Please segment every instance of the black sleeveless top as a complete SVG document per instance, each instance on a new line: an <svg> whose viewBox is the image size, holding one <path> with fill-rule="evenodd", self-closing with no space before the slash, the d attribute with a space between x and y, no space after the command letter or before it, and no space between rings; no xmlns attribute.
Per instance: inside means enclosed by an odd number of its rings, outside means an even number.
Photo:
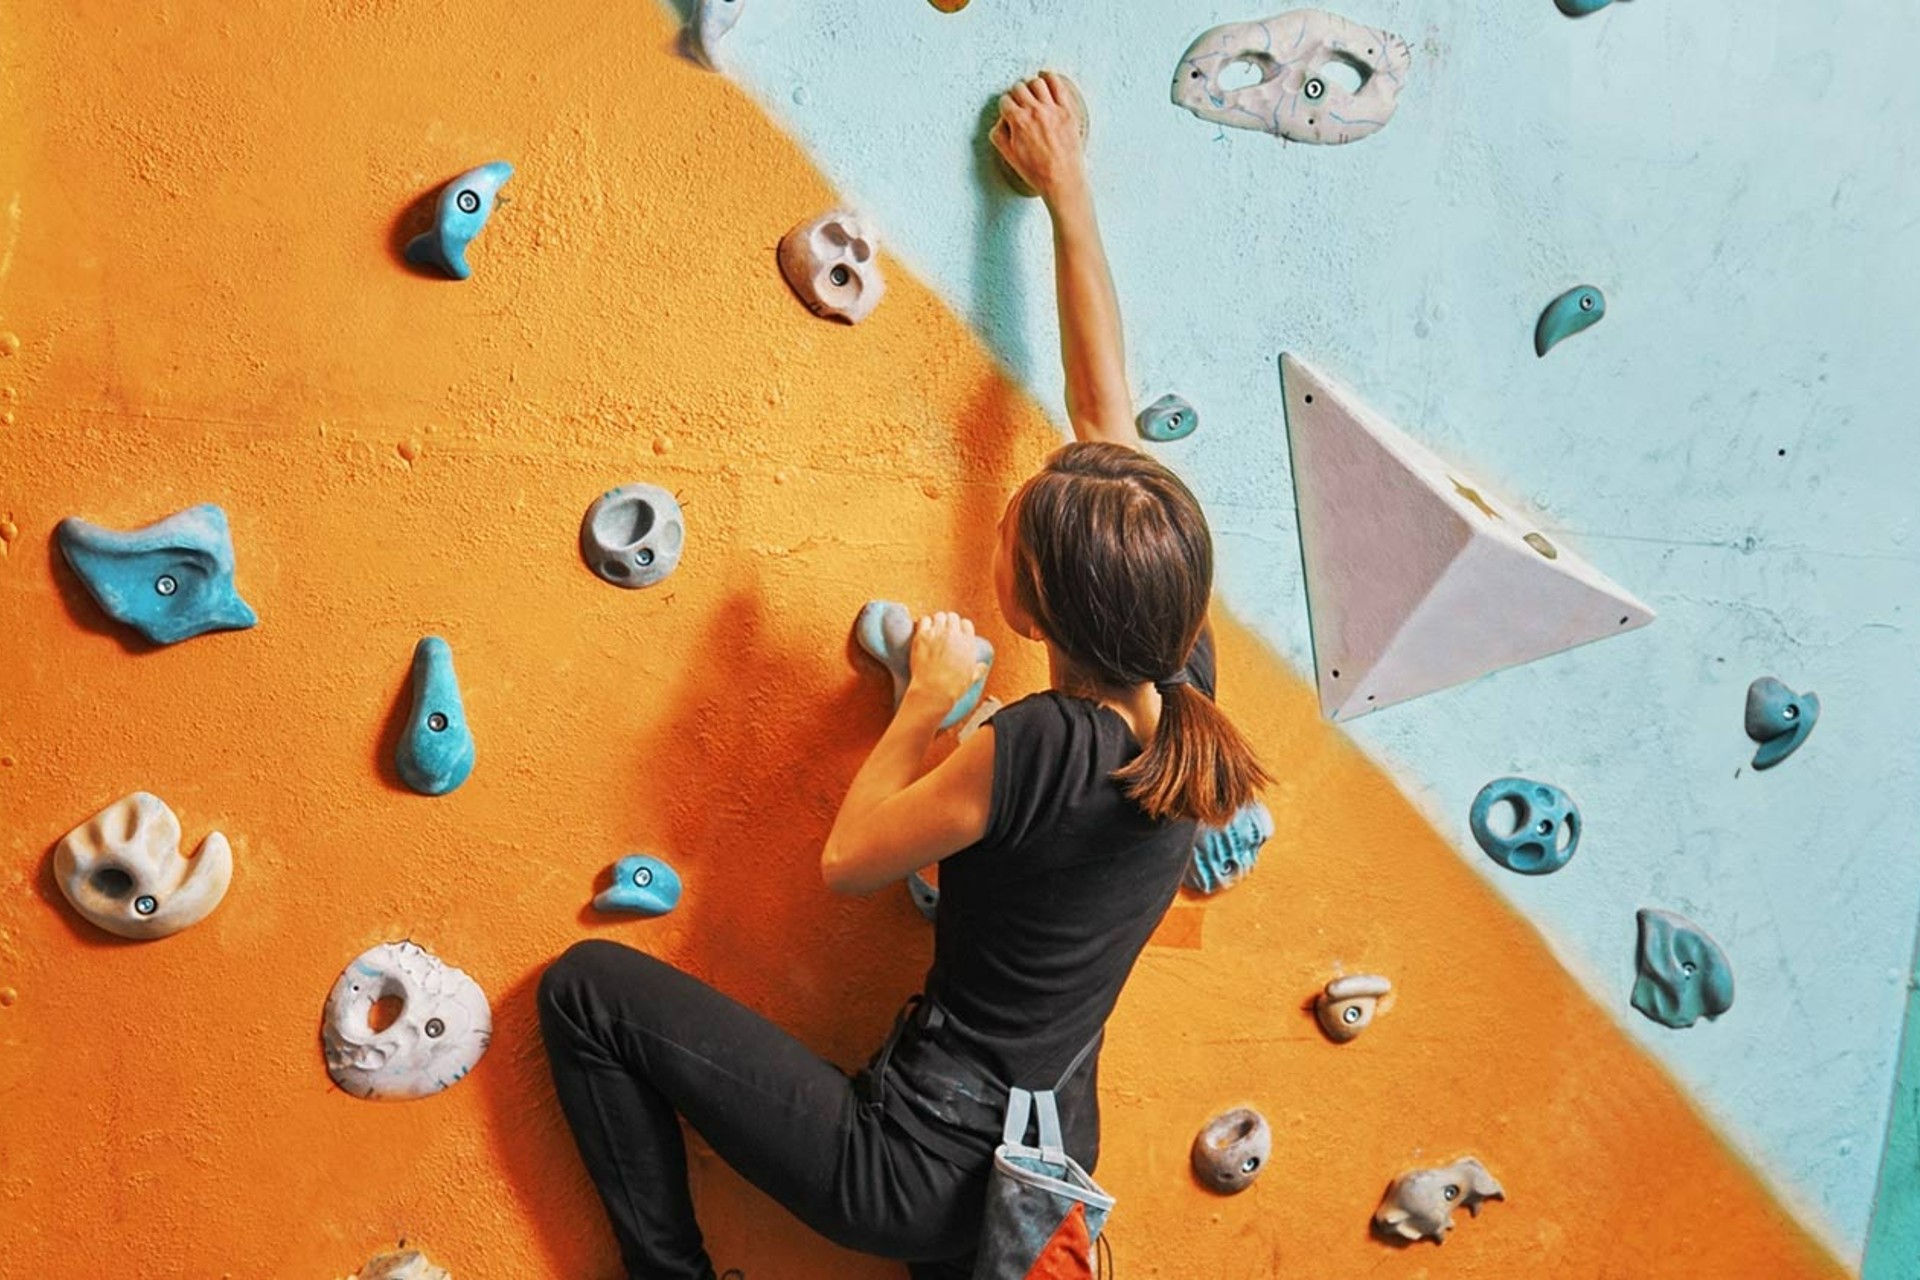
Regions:
<svg viewBox="0 0 1920 1280"><path fill-rule="evenodd" d="M1099 1034L1144 946L1175 897L1197 833L1193 821L1151 821L1110 777L1142 750L1120 714L1092 701L1046 690L995 712L992 799L984 838L940 863L934 958L924 985L929 1007L907 1027L891 1059L885 1109L926 1145L953 1159L985 1161L998 1141L1007 1087L1050 1088L1079 1051ZM1098 1151L1097 1052L1058 1093L1068 1151L1092 1170ZM1211 630L1205 629L1186 668L1192 683L1211 699L1216 675Z"/></svg>

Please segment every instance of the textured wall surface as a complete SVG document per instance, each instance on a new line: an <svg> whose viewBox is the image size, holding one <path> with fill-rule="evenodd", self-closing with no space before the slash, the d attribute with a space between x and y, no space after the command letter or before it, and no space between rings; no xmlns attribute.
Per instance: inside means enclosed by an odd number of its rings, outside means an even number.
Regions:
<svg viewBox="0 0 1920 1280"><path fill-rule="evenodd" d="M1288 7L1166 0L1099 6L980 0L950 18L923 4L762 0L731 38L736 69L1044 404L1060 409L1046 223L1038 210L998 189L981 165L979 111L1015 77L1049 64L1076 76L1092 107L1091 156L1127 324L1138 403L1174 389L1198 408L1200 433L1169 451L1216 518L1224 599L1299 670L1312 664L1274 355L1289 349L1341 381L1660 611L1648 630L1382 713L1351 730L1480 872L1545 932L1556 952L1845 1254L1864 1239L1892 1082L1920 893L1911 835L1920 823L1920 639L1912 477L1920 472L1908 369L1920 332L1915 130L1920 86L1898 60L1920 37L1920 6L1622 2L1575 22L1544 0L1498 6L1382 0L1333 8L1410 40L1412 77L1386 130L1347 148L1311 148L1201 122L1168 102L1168 83L1187 43L1204 28ZM1732 1015L1678 1034L1631 1012L1636 908L1680 910L1728 947L1740 986ZM1468 805L1483 782L1513 772L1557 782L1583 804L1588 836L1566 872L1537 881L1511 876L1482 857L1465 830ZM1740 716L1747 682L1767 673L1822 695L1827 711L1806 750L1772 773L1754 774ZM1533 320L1551 298L1583 281L1606 291L1608 318L1540 360L1531 349Z"/></svg>
<svg viewBox="0 0 1920 1280"><path fill-rule="evenodd" d="M987 543L1006 493L1058 436L944 301L891 258L892 292L872 321L850 331L808 317L773 272L777 236L837 197L804 153L731 83L679 60L666 10L594 3L422 5L346 0L301 11L207 3L10 5L0 94L16 128L0 146L0 1138L1 1276L336 1276L399 1237L420 1241L465 1280L613 1276L613 1250L546 1083L530 1007L539 967L576 937L613 936L670 957L773 1016L843 1066L860 1062L923 971L930 939L902 892L839 900L821 889L814 863L833 805L882 721L886 682L850 654L846 630L861 601L880 594L992 615ZM1179 903L1123 1000L1107 1057L1104 1180L1123 1200L1113 1239L1124 1274L1177 1277L1381 1271L1493 1280L1528 1274L1822 1278L1844 1274L1642 1050L1369 759L1319 720L1308 689L1258 634L1221 615L1225 699L1278 769L1276 841L1254 877L1219 901ZM468 1081L421 1103L370 1105L330 1087L316 1043L321 1002L339 969L366 946L408 936L477 977L495 1004L495 1044ZM99 615L50 543L63 515L129 528L201 500L225 505L258 629L151 651ZM236 881L217 913L184 935L136 946L91 932L53 888L48 851L66 830L137 787L165 797L193 840L217 827L235 841ZM389 768L412 644L429 631L452 642L480 755L472 780L441 800L405 793ZM590 577L574 549L580 512L606 486L637 478L670 485L684 502L691 539L678 574L650 593L620 593ZM898 1275L824 1246L696 1147L694 1181L717 1256L760 1278ZM1367 1237L1366 1220L1392 1174L1474 1151L1510 1190L1447 1246L1401 1257ZM454 172L496 157L520 167L459 285L414 277L396 261L413 203ZM1250 1101L1276 1124L1274 1163L1251 1193L1219 1201L1191 1184L1186 1147L1209 1114ZM1275 592L1295 573L1289 535L1258 468L1216 498L1242 599L1259 545ZM649 923L596 918L585 905L611 860L640 847L672 859L689 886L678 913ZM1352 1047L1327 1045L1301 1005L1334 972L1391 973L1401 1006ZM1277 424L1252 395L1173 457L1203 477L1236 448L1266 467ZM900 56L934 77L968 50L936 42L970 29L900 6ZM1043 664L993 623L1001 697L1035 686ZM997 278L1015 311L1047 294L1037 266L1009 256ZM744 55L806 25L773 0L766 29L736 31ZM810 66L818 90L865 73L825 60ZM855 18L827 5L812 19L853 37ZM1247 348L1266 385L1272 334Z"/></svg>

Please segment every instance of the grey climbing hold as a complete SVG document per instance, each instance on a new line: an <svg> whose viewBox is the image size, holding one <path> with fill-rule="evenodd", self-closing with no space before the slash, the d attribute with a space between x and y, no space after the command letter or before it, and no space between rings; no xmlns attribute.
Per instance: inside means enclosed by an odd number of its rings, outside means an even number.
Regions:
<svg viewBox="0 0 1920 1280"><path fill-rule="evenodd" d="M616 586L632 589L653 586L671 574L679 563L685 536L683 513L675 497L664 488L636 482L607 491L590 506L581 525L581 551L586 564L601 579Z"/></svg>
<svg viewBox="0 0 1920 1280"><path fill-rule="evenodd" d="M1793 754L1811 733L1819 717L1820 703L1815 693L1798 694L1776 678L1768 676L1754 680L1747 693L1744 721L1747 735L1759 745L1752 762L1756 770L1769 769Z"/></svg>
<svg viewBox="0 0 1920 1280"><path fill-rule="evenodd" d="M1390 979L1377 975L1351 975L1332 979L1316 997L1314 1004L1316 1019L1327 1037L1337 1043L1349 1043L1364 1032L1376 1017L1385 1015L1393 1006L1395 997Z"/></svg>
<svg viewBox="0 0 1920 1280"><path fill-rule="evenodd" d="M1244 1107L1226 1112L1210 1120L1196 1136L1189 1155L1193 1170L1200 1183L1223 1196L1246 1190L1264 1169L1270 1157L1272 1139L1269 1124L1257 1110Z"/></svg>
<svg viewBox="0 0 1920 1280"><path fill-rule="evenodd" d="M1453 1210L1464 1208L1476 1218L1482 1201L1505 1198L1503 1188L1476 1158L1468 1157L1442 1167L1405 1172L1393 1181L1372 1221L1378 1234L1401 1243L1429 1239L1440 1244L1454 1225Z"/></svg>
<svg viewBox="0 0 1920 1280"><path fill-rule="evenodd" d="M717 69L717 47L721 40L738 23L745 0L696 0L694 11L686 31L686 39L688 50L698 62L710 69Z"/></svg>

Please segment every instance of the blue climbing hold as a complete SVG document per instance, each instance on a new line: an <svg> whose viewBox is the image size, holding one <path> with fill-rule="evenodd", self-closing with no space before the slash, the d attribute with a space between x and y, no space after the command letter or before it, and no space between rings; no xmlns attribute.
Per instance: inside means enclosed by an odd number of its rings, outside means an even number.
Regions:
<svg viewBox="0 0 1920 1280"><path fill-rule="evenodd" d="M1542 357L1558 343L1598 323L1605 315L1605 299L1600 289L1581 284L1553 300L1541 314L1536 324L1535 345L1537 356Z"/></svg>
<svg viewBox="0 0 1920 1280"><path fill-rule="evenodd" d="M1189 888L1210 895L1231 887L1253 869L1262 846L1274 833L1273 819L1265 805L1255 799L1245 805L1222 827L1200 829L1192 849L1190 863L1182 882Z"/></svg>
<svg viewBox="0 0 1920 1280"><path fill-rule="evenodd" d="M936 919L940 895L939 888L917 870L910 873L906 882L910 896L916 908L930 922Z"/></svg>
<svg viewBox="0 0 1920 1280"><path fill-rule="evenodd" d="M396 767L404 783L415 791L432 796L443 795L459 787L470 776L475 760L475 743L468 726L448 644L440 637L428 636L417 644L412 663L412 708L397 751Z"/></svg>
<svg viewBox="0 0 1920 1280"><path fill-rule="evenodd" d="M1779 680L1769 676L1756 679L1748 689L1745 712L1745 726L1748 736L1759 745L1752 763L1756 771L1771 768L1793 754L1815 727L1820 709L1819 698L1813 693L1797 694Z"/></svg>
<svg viewBox="0 0 1920 1280"><path fill-rule="evenodd" d="M153 643L166 645L213 631L253 628L258 618L233 586L235 560L227 518L220 506L203 503L131 532L115 532L73 517L60 521L55 536L62 553L101 608L115 620L135 628Z"/></svg>
<svg viewBox="0 0 1920 1280"><path fill-rule="evenodd" d="M1159 442L1177 441L1191 435L1198 427L1197 413L1185 399L1173 393L1163 396L1142 410L1136 420L1136 428L1140 436L1150 441Z"/></svg>
<svg viewBox="0 0 1920 1280"><path fill-rule="evenodd" d="M1612 0L1556 0L1556 5L1564 15L1574 17L1585 16L1607 6Z"/></svg>
<svg viewBox="0 0 1920 1280"><path fill-rule="evenodd" d="M894 703L897 707L910 681L909 660L914 620L903 604L876 600L865 605L856 619L855 636L862 649L888 669L894 681ZM942 731L966 720L980 700L986 679L984 675L961 694L939 726ZM990 667L994 657L993 646L983 637L976 637L978 660Z"/></svg>
<svg viewBox="0 0 1920 1280"><path fill-rule="evenodd" d="M515 171L509 163L497 160L459 175L444 188L437 202L433 226L407 243L404 256L413 264L436 268L455 279L468 279L472 273L464 253L488 221L498 192Z"/></svg>
<svg viewBox="0 0 1920 1280"><path fill-rule="evenodd" d="M618 859L612 869L612 884L594 897L593 904L597 910L627 912L648 916L659 916L672 911L678 904L682 890L681 878L668 863L657 857L645 854L633 854Z"/></svg>
<svg viewBox="0 0 1920 1280"><path fill-rule="evenodd" d="M1581 817L1577 806L1566 793L1551 785L1517 777L1503 777L1487 784L1477 795L1470 810L1470 827L1476 840L1489 857L1507 869L1526 875L1546 875L1564 867L1577 849L1581 831ZM1514 824L1510 830L1494 831L1493 814L1503 803L1511 805Z"/></svg>
<svg viewBox="0 0 1920 1280"><path fill-rule="evenodd" d="M1692 922L1677 914L1649 908L1638 911L1638 977L1630 998L1634 1007L1650 1018L1676 1030L1691 1027L1702 1015L1712 1021L1730 1008L1734 998L1734 982L1730 962L1716 942Z"/></svg>

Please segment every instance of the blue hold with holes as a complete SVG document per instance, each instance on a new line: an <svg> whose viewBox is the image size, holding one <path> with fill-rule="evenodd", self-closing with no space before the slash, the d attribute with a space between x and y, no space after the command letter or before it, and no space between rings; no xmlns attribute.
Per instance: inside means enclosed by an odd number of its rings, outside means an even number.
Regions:
<svg viewBox="0 0 1920 1280"><path fill-rule="evenodd" d="M116 621L131 626L155 644L166 645L214 631L252 628L258 620L253 610L238 594L233 581L235 558L227 518L221 507L203 503L131 532L116 532L73 517L62 520L55 531L60 551L101 608Z"/></svg>
<svg viewBox="0 0 1920 1280"><path fill-rule="evenodd" d="M1246 804L1221 828L1202 828L1197 835L1183 882L1190 889L1210 895L1231 887L1252 871L1263 844L1275 833L1273 819L1265 805L1255 799Z"/></svg>
<svg viewBox="0 0 1920 1280"><path fill-rule="evenodd" d="M409 788L424 795L437 796L453 791L468 779L475 762L475 743L467 722L448 643L437 636L428 636L417 644L412 663L412 706L396 755L396 770Z"/></svg>
<svg viewBox="0 0 1920 1280"><path fill-rule="evenodd" d="M621 858L613 865L611 885L594 896L593 904L597 910L627 912L651 917L666 914L677 906L682 890L681 878L667 862L653 855L633 854Z"/></svg>
<svg viewBox="0 0 1920 1280"><path fill-rule="evenodd" d="M1565 792L1551 785L1519 777L1503 777L1487 784L1475 798L1470 813L1470 825L1475 839L1488 856L1507 869L1526 875L1543 875L1560 870L1574 855L1580 838L1581 820L1577 805ZM1495 831L1492 824L1493 812L1504 803L1512 806L1516 823L1510 831Z"/></svg>
<svg viewBox="0 0 1920 1280"><path fill-rule="evenodd" d="M1136 419L1136 428L1140 436L1152 442L1169 442L1183 439L1192 434L1198 427L1197 413L1188 401L1175 394L1168 394L1155 401L1140 412Z"/></svg>
<svg viewBox="0 0 1920 1280"><path fill-rule="evenodd" d="M409 241L405 248L405 259L417 265L435 268L458 280L468 279L472 272L465 255L468 246L486 225L494 206L497 193L515 171L507 161L495 161L463 173L446 185L437 201L433 226Z"/></svg>

